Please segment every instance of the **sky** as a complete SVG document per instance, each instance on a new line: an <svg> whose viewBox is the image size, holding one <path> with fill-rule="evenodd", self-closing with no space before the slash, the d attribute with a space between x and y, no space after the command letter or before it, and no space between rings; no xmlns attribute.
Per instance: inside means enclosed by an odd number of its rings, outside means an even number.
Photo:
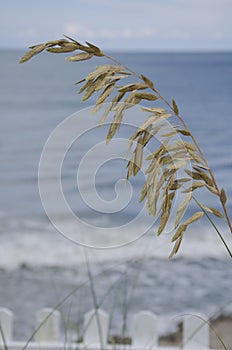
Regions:
<svg viewBox="0 0 232 350"><path fill-rule="evenodd" d="M0 48L25 48L30 45L60 38L65 34L73 37L80 41L89 41L98 45L103 49L120 50L177 51L205 51L232 50L232 23L231 19L232 9L232 0L96 0L42 0L38 1L32 0L12 0L6 1L2 0L0 6Z"/></svg>

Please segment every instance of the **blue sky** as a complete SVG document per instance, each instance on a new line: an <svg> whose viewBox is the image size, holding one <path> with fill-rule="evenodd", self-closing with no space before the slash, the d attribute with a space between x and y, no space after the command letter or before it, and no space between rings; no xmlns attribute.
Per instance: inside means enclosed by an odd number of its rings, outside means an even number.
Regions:
<svg viewBox="0 0 232 350"><path fill-rule="evenodd" d="M58 0L54 1L48 0L35 1L31 0L11 0L1 1L0 10L0 48L24 48L33 44L59 38L64 34L70 35L80 40L86 40L95 43L105 49L138 50L203 50L232 50L232 23L231 19L232 9L232 0L113 0Z"/></svg>

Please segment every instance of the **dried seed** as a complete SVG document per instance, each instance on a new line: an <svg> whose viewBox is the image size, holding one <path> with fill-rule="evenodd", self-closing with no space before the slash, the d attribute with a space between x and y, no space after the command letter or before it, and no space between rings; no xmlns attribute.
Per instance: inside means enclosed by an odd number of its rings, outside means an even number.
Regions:
<svg viewBox="0 0 232 350"><path fill-rule="evenodd" d="M74 51L78 49L78 46L74 43L73 43L67 42L69 43L64 43L66 44L59 47L57 47L47 48L46 51L53 53L65 53Z"/></svg>
<svg viewBox="0 0 232 350"><path fill-rule="evenodd" d="M172 242L177 241L175 240L179 239L180 236L183 236L183 234L186 230L187 229L187 225L184 224L180 226L173 237L172 238Z"/></svg>
<svg viewBox="0 0 232 350"><path fill-rule="evenodd" d="M216 217L223 218L224 216L221 212L221 211L214 208L205 206L201 204L202 208L207 211L215 215Z"/></svg>
<svg viewBox="0 0 232 350"><path fill-rule="evenodd" d="M183 235L181 235L178 240L177 240L171 253L169 256L169 259L172 259L173 256L176 255L180 247L183 237Z"/></svg>
<svg viewBox="0 0 232 350"><path fill-rule="evenodd" d="M193 166L194 169L199 172L200 170L201 172L201 169L205 170L209 170L209 167L206 166L202 164L201 165L197 165Z"/></svg>
<svg viewBox="0 0 232 350"><path fill-rule="evenodd" d="M163 137L168 137L169 138L177 134L177 131L173 130L174 131L171 131L167 133L160 135Z"/></svg>
<svg viewBox="0 0 232 350"><path fill-rule="evenodd" d="M185 200L181 203L177 211L175 222L175 228L177 228L178 227L183 216L186 209L192 198L192 193L188 193L186 196Z"/></svg>
<svg viewBox="0 0 232 350"><path fill-rule="evenodd" d="M86 79L84 78L75 83L75 85L77 85L81 83L86 81Z"/></svg>
<svg viewBox="0 0 232 350"><path fill-rule="evenodd" d="M98 57L104 56L104 54L99 47L96 46L91 43L90 44L87 40L86 43L93 51L91 52L93 52L95 56L100 56Z"/></svg>
<svg viewBox="0 0 232 350"><path fill-rule="evenodd" d="M194 172L187 169L185 169L185 172L192 178L196 180L201 180L202 179L199 173L198 172Z"/></svg>
<svg viewBox="0 0 232 350"><path fill-rule="evenodd" d="M105 110L104 113L99 122L99 126L102 126L111 110L112 110L113 107L115 102L113 98L112 103L111 101ZM95 106L92 111L94 113L96 111L96 107L97 107L99 106Z"/></svg>
<svg viewBox="0 0 232 350"><path fill-rule="evenodd" d="M206 186L209 186L207 185L202 181L197 181L195 182L194 182L192 186L188 188L183 191L182 192L182 193L186 193L191 192L199 188Z"/></svg>
<svg viewBox="0 0 232 350"><path fill-rule="evenodd" d="M149 88L154 89L154 84L150 79L145 76L141 74L141 77L146 84Z"/></svg>
<svg viewBox="0 0 232 350"><path fill-rule="evenodd" d="M227 198L224 188L222 188L220 195L220 200L223 205L225 205L226 204Z"/></svg>
<svg viewBox="0 0 232 350"><path fill-rule="evenodd" d="M207 184L206 185L207 189L214 194L218 196L220 196L220 192L219 194L218 192L214 187L210 186Z"/></svg>
<svg viewBox="0 0 232 350"><path fill-rule="evenodd" d="M169 169L179 169L185 166L188 161L191 159L188 158L186 158L179 161L175 162L174 162L166 167Z"/></svg>
<svg viewBox="0 0 232 350"><path fill-rule="evenodd" d="M34 56L38 54L43 51L46 47L46 44L40 44L35 46L32 49L26 53L20 60L19 63L24 63L30 59Z"/></svg>
<svg viewBox="0 0 232 350"><path fill-rule="evenodd" d="M163 108L152 108L144 107L140 109L145 112L150 112L155 114L159 114L157 115L167 113L167 111Z"/></svg>
<svg viewBox="0 0 232 350"><path fill-rule="evenodd" d="M177 105L174 99L172 99L172 103L174 112L176 115L179 115L179 110Z"/></svg>
<svg viewBox="0 0 232 350"><path fill-rule="evenodd" d="M87 60L92 58L93 56L93 54L85 52L77 54L76 55L67 57L66 59L71 62L74 62Z"/></svg>
<svg viewBox="0 0 232 350"><path fill-rule="evenodd" d="M188 226L189 225L198 220L204 215L204 212L202 211L198 212L197 212L190 217L189 219L184 222L184 225Z"/></svg>
<svg viewBox="0 0 232 350"><path fill-rule="evenodd" d="M192 151L192 150L189 149L188 151L191 156L192 160L193 160L201 164L202 162L202 160L197 153Z"/></svg>
<svg viewBox="0 0 232 350"><path fill-rule="evenodd" d="M214 187L214 184L212 180L205 172L201 171L200 170L199 174L202 179L209 185L213 187Z"/></svg>
<svg viewBox="0 0 232 350"><path fill-rule="evenodd" d="M133 83L129 83L131 84L128 84L118 88L119 93L120 92L124 92L124 93L133 91L137 90L136 85L140 86L141 85L144 90L147 87L143 84L138 83L140 84Z"/></svg>
<svg viewBox="0 0 232 350"><path fill-rule="evenodd" d="M142 202L145 198L147 194L147 184L146 181L141 191L141 192L140 200L138 201Z"/></svg>
<svg viewBox="0 0 232 350"><path fill-rule="evenodd" d="M136 170L134 174L135 176L139 170L140 170L142 166L143 156L143 148L139 142L138 141L137 146L135 150L135 160Z"/></svg>
<svg viewBox="0 0 232 350"><path fill-rule="evenodd" d="M128 168L127 175L127 179L128 181L131 176L133 172L134 166L134 153L130 161L128 162L127 167Z"/></svg>
<svg viewBox="0 0 232 350"><path fill-rule="evenodd" d="M123 118L124 112L125 104L122 103L118 108L115 114L114 119L110 126L106 139L106 143L108 144L115 134L117 130L120 126L121 122Z"/></svg>
<svg viewBox="0 0 232 350"><path fill-rule="evenodd" d="M143 92L139 93L135 93L135 97L136 97L147 100L152 101L154 101L158 99L158 98L159 97L154 94L145 92L141 93Z"/></svg>
<svg viewBox="0 0 232 350"><path fill-rule="evenodd" d="M82 99L82 101L84 101L88 100L95 91L95 89L93 85L90 85L90 86L87 90L85 94Z"/></svg>
<svg viewBox="0 0 232 350"><path fill-rule="evenodd" d="M191 136L191 135L190 131L181 129L177 129L177 133L178 132L185 136Z"/></svg>
<svg viewBox="0 0 232 350"><path fill-rule="evenodd" d="M184 146L189 150L196 151L196 147L192 144L188 142L184 142Z"/></svg>
<svg viewBox="0 0 232 350"><path fill-rule="evenodd" d="M115 84L116 83L111 83L113 84L110 84L107 86L106 87L102 93L101 93L96 102L96 105L103 103L104 103L109 96L112 91L114 90Z"/></svg>
<svg viewBox="0 0 232 350"><path fill-rule="evenodd" d="M80 89L78 92L78 94L80 94L85 90L92 85L93 81L87 81Z"/></svg>
<svg viewBox="0 0 232 350"><path fill-rule="evenodd" d="M166 225L169 218L169 213L168 211L164 211L161 216L160 223L157 234L159 236L163 231Z"/></svg>

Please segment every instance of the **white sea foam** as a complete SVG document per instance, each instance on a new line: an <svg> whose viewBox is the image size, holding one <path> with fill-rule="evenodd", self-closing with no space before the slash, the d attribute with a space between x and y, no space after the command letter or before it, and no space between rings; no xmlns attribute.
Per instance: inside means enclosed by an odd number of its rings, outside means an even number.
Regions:
<svg viewBox="0 0 232 350"><path fill-rule="evenodd" d="M41 267L45 266L74 267L84 262L84 251L82 246L72 242L57 232L51 225L31 220L18 222L15 219L11 224L11 229L1 233L0 258L0 267L7 269L13 269L23 265ZM97 262L110 261L120 261L141 259L142 257L151 258L167 258L172 248L171 239L171 233L162 235L158 238L155 233L156 229L152 228L149 232L134 242L118 248L104 249L100 249L88 248L89 255ZM215 231L209 226L196 225L187 231L180 250L177 257L194 259L205 258L211 258L227 259L227 253L225 248ZM110 239L106 230L102 232L101 228L96 228L94 232L99 243L103 243ZM230 236L222 230L223 234L231 248L231 243ZM76 227L84 237L86 228ZM143 232L143 224L141 224L141 232ZM132 232L127 232L130 238ZM123 234L127 234L126 230Z"/></svg>

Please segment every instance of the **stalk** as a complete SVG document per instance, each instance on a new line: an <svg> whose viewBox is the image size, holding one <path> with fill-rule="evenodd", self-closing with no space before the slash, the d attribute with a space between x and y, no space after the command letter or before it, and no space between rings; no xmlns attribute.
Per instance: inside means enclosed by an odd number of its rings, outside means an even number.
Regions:
<svg viewBox="0 0 232 350"><path fill-rule="evenodd" d="M192 133L190 133L191 134L190 136L202 159L208 169L210 175L215 187L218 196L220 197L220 191L215 178L213 172L208 163L205 157L203 152L200 147L197 141ZM150 89L156 93L157 95L176 116L186 131L190 131L187 125L184 120L179 113L176 113L173 107L157 89L155 88L150 87ZM141 75L114 58L106 54L104 54L104 58L105 57L118 65L122 67L132 74L134 76L143 81ZM229 216L226 204L221 202L222 207L229 229L232 235L232 225L231 220ZM207 217L209 220L209 216L207 213ZM222 240L222 237L220 233L220 237ZM210 219L211 224L212 224L212 220ZM215 229L215 225L213 224L213 225Z"/></svg>
<svg viewBox="0 0 232 350"><path fill-rule="evenodd" d="M200 178L204 183L193 182L193 186L187 189L187 193L203 186L205 186L220 199L223 215L212 208L201 208L202 212L197 212L182 224L177 218L176 232L171 241L176 242L170 257L177 253L181 243L185 231L190 224L201 218L203 212L216 230L227 250L230 253L229 249L224 240L221 234L206 211L220 217L224 217L232 234L232 225L226 204L226 195L224 189L220 190L213 173L197 141L190 131L187 125L182 117L174 100L170 103L156 88L151 80L144 76L139 74L116 59L102 52L100 48L88 42L84 45L71 38L66 36L67 39L61 39L47 42L42 44L31 46L29 51L21 58L20 63L24 63L39 53L45 50L55 53L62 53L72 52L78 50L82 52L70 57L66 59L73 62L88 60L94 57L105 57L119 67L119 72L121 68L129 75L136 77L142 84L142 89L149 89L154 93L138 93L136 85L141 85L136 83L134 90L130 85L129 90L122 91L122 95L116 96L116 100L111 102L122 102L127 103L127 98L123 98L124 94L130 91L137 93L137 103L135 98L134 105L144 99L152 101L159 99L166 105L172 114L176 116L183 130L175 130L186 136L190 137L192 146L194 145L195 159L187 149L186 153L190 158L196 161L197 169ZM86 82L79 91L79 93L86 92L82 101L85 101L94 93L104 88L103 92L99 95L96 103L96 107L105 102L114 89L118 89L115 83L122 78L115 76L117 79L110 83L107 79L104 81L105 75L95 71L94 70L92 78L84 78L77 83ZM137 141L137 146L134 151L133 155L128 163L127 179L132 175L136 175L141 167L143 147L145 147L150 138L146 141L147 134L146 127L150 128L153 122L149 125L147 121L142 125L145 131L142 131L140 139L136 134L131 136ZM164 179L166 182L166 194L159 212L161 212L160 219L160 224L158 230L158 235L162 233L169 219L172 203L177 187L172 188L174 177L167 171ZM111 140L121 123L125 110L121 109L115 111L115 120L111 125L106 139L107 143ZM156 216L157 212L149 201L153 200L150 193L146 192L143 187L142 200L147 200L149 214ZM166 163L163 162L164 158L168 161L164 145L163 149L157 150L158 153L154 156L165 170ZM154 171L150 167L149 172L159 179L160 174ZM103 116L103 123L110 110L106 110ZM117 73L117 69L112 66L111 74ZM190 173L189 177L193 180L199 179ZM147 181L156 181L151 176ZM179 206L179 217L183 208ZM201 166L207 170L200 171ZM169 164L169 168L172 169L173 164ZM140 142L142 146L142 149L138 147ZM135 160L140 161L137 166ZM179 164L178 170L183 165ZM105 74L110 71L106 69ZM165 183L161 181L161 186ZM183 163L185 166L185 158Z"/></svg>

